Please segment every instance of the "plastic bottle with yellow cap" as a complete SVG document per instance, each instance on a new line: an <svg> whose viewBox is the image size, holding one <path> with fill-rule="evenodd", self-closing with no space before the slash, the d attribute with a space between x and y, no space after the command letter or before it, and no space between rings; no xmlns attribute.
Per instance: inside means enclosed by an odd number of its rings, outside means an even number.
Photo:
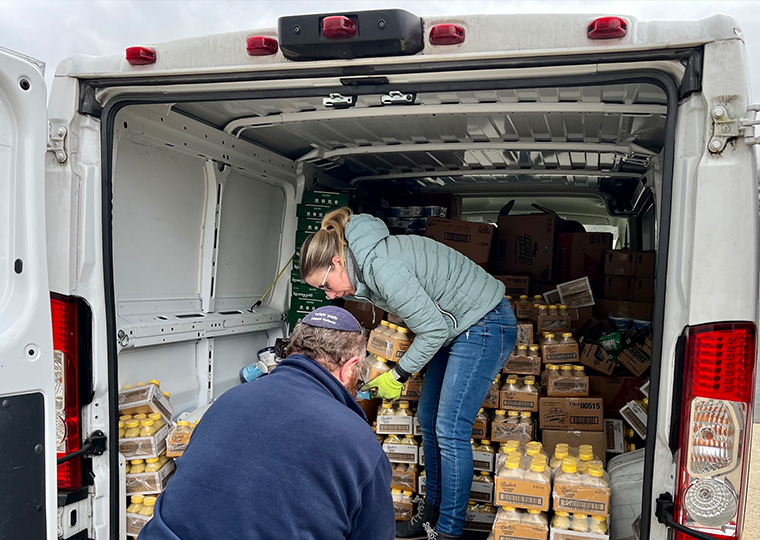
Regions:
<svg viewBox="0 0 760 540"><path fill-rule="evenodd" d="M527 295L521 295L517 303L516 310L516 315L518 319L529 319L531 315L533 303L529 300Z"/></svg>
<svg viewBox="0 0 760 540"><path fill-rule="evenodd" d="M392 488L391 492L392 496L392 499L394 503L401 503L403 495L402 494L402 489Z"/></svg>
<svg viewBox="0 0 760 540"><path fill-rule="evenodd" d="M378 411L378 416L395 416L396 412L393 406L393 402L389 401L383 401Z"/></svg>
<svg viewBox="0 0 760 540"><path fill-rule="evenodd" d="M548 529L548 521L547 517L544 513L539 510L535 509L528 509L526 513L522 517L522 524L541 528Z"/></svg>
<svg viewBox="0 0 760 540"><path fill-rule="evenodd" d="M403 490L402 493L402 501L403 503L411 505L412 503L412 491L408 490Z"/></svg>
<svg viewBox="0 0 760 540"><path fill-rule="evenodd" d="M555 334L550 332L547 332L543 334L543 339L541 343L542 346L546 347L547 346L556 345L559 343L558 342L555 338Z"/></svg>
<svg viewBox="0 0 760 540"><path fill-rule="evenodd" d="M485 412L485 408L480 408L475 420L477 422L487 423L488 422L488 418Z"/></svg>
<svg viewBox="0 0 760 540"><path fill-rule="evenodd" d="M159 461L158 457L154 458L149 458L145 460L146 463L144 472L148 473L151 472L157 472L162 466Z"/></svg>
<svg viewBox="0 0 760 540"><path fill-rule="evenodd" d="M146 413L140 413L133 415L133 420L141 421L144 420L148 419L148 417Z"/></svg>
<svg viewBox="0 0 760 540"><path fill-rule="evenodd" d="M531 377L525 377L523 386L522 391L526 393L537 394L538 391L535 385L535 378Z"/></svg>
<svg viewBox="0 0 760 540"><path fill-rule="evenodd" d="M555 511L554 516L552 520L551 527L558 530L569 530L571 523L570 513L563 511Z"/></svg>
<svg viewBox="0 0 760 540"><path fill-rule="evenodd" d="M152 419L145 419L140 422L141 429L140 430L140 437L150 437L154 435L157 431L157 430Z"/></svg>
<svg viewBox="0 0 760 540"><path fill-rule="evenodd" d="M551 478L550 474L547 470L546 456L539 454L531 458L529 471L525 473L524 480L536 483L547 484L547 485L551 483Z"/></svg>
<svg viewBox="0 0 760 540"><path fill-rule="evenodd" d="M135 438L140 436L140 422L137 420L131 420L126 422L125 427L125 431L124 438Z"/></svg>
<svg viewBox="0 0 760 540"><path fill-rule="evenodd" d="M567 457L562 460L562 464L561 468L557 473L555 477L555 484L562 484L574 486L578 486L582 485L582 479L578 472L577 462L575 458L571 457Z"/></svg>
<svg viewBox="0 0 760 540"><path fill-rule="evenodd" d="M528 357L528 346L526 345L518 345L515 350L514 354L518 357Z"/></svg>
<svg viewBox="0 0 760 540"><path fill-rule="evenodd" d="M495 521L500 523L517 524L521 523L522 519L522 514L515 507L511 506L502 506L497 512L496 516Z"/></svg>
<svg viewBox="0 0 760 540"><path fill-rule="evenodd" d="M608 527L606 519L606 516L595 515L591 515L589 522L589 532L596 534L605 535L608 533Z"/></svg>
<svg viewBox="0 0 760 540"><path fill-rule="evenodd" d="M568 306L566 305L559 305L558 308L558 315L561 316L569 316L568 310Z"/></svg>
<svg viewBox="0 0 760 540"><path fill-rule="evenodd" d="M369 379L370 381L381 375L386 372L390 371L391 369L388 365L388 360L380 356L375 356L375 362L370 366Z"/></svg>
<svg viewBox="0 0 760 540"><path fill-rule="evenodd" d="M585 377L586 375L584 366L580 365L573 365L572 368L573 376L578 377Z"/></svg>
<svg viewBox="0 0 760 540"><path fill-rule="evenodd" d="M152 420L153 422L153 426L155 427L156 431L159 431L165 424L160 413L152 413L148 415L148 419Z"/></svg>
<svg viewBox="0 0 760 540"><path fill-rule="evenodd" d="M171 398L171 394L167 391L163 391L162 393L167 400L170 400Z"/></svg>
<svg viewBox="0 0 760 540"><path fill-rule="evenodd" d="M401 444L417 447L419 446L419 443L418 443L413 435L406 435L402 441L401 440Z"/></svg>
<svg viewBox="0 0 760 540"><path fill-rule="evenodd" d="M139 511L139 515L149 517L153 516L154 507L157 499L157 497L153 496L145 496L143 503L143 508Z"/></svg>
<svg viewBox="0 0 760 540"><path fill-rule="evenodd" d="M376 327L374 331L378 334L388 336L390 335L390 328L389 324L391 324L386 320L381 320L380 325Z"/></svg>
<svg viewBox="0 0 760 540"><path fill-rule="evenodd" d="M410 408L410 403L407 401L400 401L398 410L396 413L397 416L404 417L413 417L413 414Z"/></svg>
<svg viewBox="0 0 760 540"><path fill-rule="evenodd" d="M498 477L511 480L523 480L524 474L520 467L521 465L521 455L517 452L511 452L506 458L500 471Z"/></svg>
<svg viewBox="0 0 760 540"><path fill-rule="evenodd" d="M517 392L521 391L521 387L518 383L518 377L515 375L508 375L504 386L501 390L512 392Z"/></svg>
<svg viewBox="0 0 760 540"><path fill-rule="evenodd" d="M128 414L124 414L119 417L119 420L125 423L133 419L132 415Z"/></svg>
<svg viewBox="0 0 760 540"><path fill-rule="evenodd" d="M130 503L127 508L125 512L132 514L137 514L143 506L144 495L140 494L135 494L130 497Z"/></svg>
<svg viewBox="0 0 760 540"><path fill-rule="evenodd" d="M540 347L534 344L529 346L528 357L532 359L536 363L541 360L540 359Z"/></svg>
<svg viewBox="0 0 760 540"><path fill-rule="evenodd" d="M584 478L584 486L602 489L609 488L609 482L605 477L605 473L603 468L600 464L592 463L588 467L588 472Z"/></svg>
<svg viewBox="0 0 760 540"><path fill-rule="evenodd" d="M525 429L529 435L532 435L532 429L533 425L532 416L531 412L527 411L522 411L519 413L520 417L519 425Z"/></svg>
<svg viewBox="0 0 760 540"><path fill-rule="evenodd" d="M118 438L122 440L125 436L126 432L125 424L123 421L119 421L118 426Z"/></svg>
<svg viewBox="0 0 760 540"><path fill-rule="evenodd" d="M480 471L474 476L474 480L483 483L493 484L494 482L490 472L486 471Z"/></svg>
<svg viewBox="0 0 760 540"><path fill-rule="evenodd" d="M550 467L553 471L553 474L556 474L557 469L561 467L563 459L569 457L569 445L566 443L558 443L555 447L554 453L550 461Z"/></svg>
<svg viewBox="0 0 760 540"><path fill-rule="evenodd" d="M574 513L572 516L571 525L570 529L577 532L589 532L588 515L580 513Z"/></svg>
<svg viewBox="0 0 760 540"><path fill-rule="evenodd" d="M572 377L573 375L573 366L569 364L564 364L560 366L560 371L559 376L562 377Z"/></svg>
<svg viewBox="0 0 760 540"><path fill-rule="evenodd" d="M579 461L588 463L589 464L593 463L597 464L601 467L604 463L600 460L595 458L593 449L593 445L583 444L578 447L579 455L578 453Z"/></svg>
<svg viewBox="0 0 760 540"><path fill-rule="evenodd" d="M191 428L190 430L189 422L185 420L181 420L177 422L177 427L175 431L175 433L179 434L182 433L191 433Z"/></svg>
<svg viewBox="0 0 760 540"><path fill-rule="evenodd" d="M131 460L130 474L139 474L145 472L145 463L143 459L137 459L135 460Z"/></svg>

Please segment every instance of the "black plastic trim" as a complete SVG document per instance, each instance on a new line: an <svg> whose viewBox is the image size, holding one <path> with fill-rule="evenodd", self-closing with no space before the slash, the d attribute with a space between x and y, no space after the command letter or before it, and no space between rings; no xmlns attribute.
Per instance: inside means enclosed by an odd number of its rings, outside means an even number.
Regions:
<svg viewBox="0 0 760 540"><path fill-rule="evenodd" d="M251 82L294 79L295 74L300 78L336 77L373 77L397 74L410 74L459 71L465 67L469 70L481 70L532 67L548 67L591 64L678 60L684 62L690 75L688 84L679 96L698 91L701 86L702 47L675 49L549 56L534 56L523 58L433 61L387 66L373 64L360 66L350 64L326 68L322 67L299 69L296 73L286 65L281 69L263 72L208 73L204 74L109 77L80 78L80 112L97 116L102 115L102 108L94 99L95 91L102 88L138 85L142 87L162 85L237 82Z"/></svg>
<svg viewBox="0 0 760 540"><path fill-rule="evenodd" d="M88 497L89 491L87 487L84 487L74 491L65 492L59 491L57 497L57 507L63 507L81 501Z"/></svg>
<svg viewBox="0 0 760 540"><path fill-rule="evenodd" d="M701 87L703 72L703 49L699 48L693 50L685 61L685 65L686 69L679 89L679 100L685 99L694 93L701 91Z"/></svg>
<svg viewBox="0 0 760 540"><path fill-rule="evenodd" d="M356 95L383 93L392 90L415 92L450 89L463 90L471 89L582 86L610 84L643 83L654 84L664 90L667 96L666 141L664 149L662 197L659 233L659 247L657 263L656 297L653 331L653 361L651 372L648 431L655 432L658 404L660 359L662 351L663 320L672 196L672 183L676 119L678 102L678 86L666 73L652 70L635 70L630 72L602 73L579 76L493 81L477 81L394 85L390 88L382 85L343 87L344 93ZM118 411L117 395L118 379L115 299L114 295L112 217L112 190L111 173L113 165L112 138L116 114L123 108L131 105L209 101L314 95L326 95L330 89L316 89L260 91L204 92L177 94L166 92L151 94L127 94L115 97L104 106L101 125L102 180L102 222L108 358L109 406L111 411ZM646 442L646 450L642 505L642 540L649 537L651 516L655 437L649 437ZM119 500L118 483L115 478L118 470L118 448L112 447L108 450L111 470L110 495L112 501ZM111 538L118 539L119 506L111 504ZM110 418L110 429L115 433L118 429L118 415L112 414ZM641 61L641 54L631 58Z"/></svg>
<svg viewBox="0 0 760 540"><path fill-rule="evenodd" d="M671 421L669 440L669 447L674 456L681 446L680 436L683 398L683 387L681 383L684 379L685 361L686 337L681 334L676 342L675 353L674 381L677 381L673 389Z"/></svg>

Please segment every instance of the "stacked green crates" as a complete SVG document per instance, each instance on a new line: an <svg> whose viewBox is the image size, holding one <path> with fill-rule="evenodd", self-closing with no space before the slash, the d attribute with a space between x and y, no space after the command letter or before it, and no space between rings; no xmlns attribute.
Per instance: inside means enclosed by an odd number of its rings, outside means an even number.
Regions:
<svg viewBox="0 0 760 540"><path fill-rule="evenodd" d="M322 306L333 303L326 297L324 292L307 284L301 279L299 262L301 248L306 239L312 234L320 229L322 219L326 214L335 209L349 204L349 195L344 193L306 191L303 196L303 202L297 206L297 213L298 223L296 235L296 253L291 274L292 294L288 320L290 331L310 312Z"/></svg>

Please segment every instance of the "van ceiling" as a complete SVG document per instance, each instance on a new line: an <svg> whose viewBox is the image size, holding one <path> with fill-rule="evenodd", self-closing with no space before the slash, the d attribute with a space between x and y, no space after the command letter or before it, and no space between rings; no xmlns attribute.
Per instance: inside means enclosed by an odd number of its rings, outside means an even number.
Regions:
<svg viewBox="0 0 760 540"><path fill-rule="evenodd" d="M652 84L621 84L616 85L428 93L416 94L413 105L383 105L380 95L359 95L354 106L342 109L326 107L321 97L271 99L177 104L173 109L293 159L312 163L336 180L349 186L388 180L410 191L445 191L465 194L500 193L518 190L585 188L596 191L629 185L623 198L631 196L665 143L666 93Z"/></svg>

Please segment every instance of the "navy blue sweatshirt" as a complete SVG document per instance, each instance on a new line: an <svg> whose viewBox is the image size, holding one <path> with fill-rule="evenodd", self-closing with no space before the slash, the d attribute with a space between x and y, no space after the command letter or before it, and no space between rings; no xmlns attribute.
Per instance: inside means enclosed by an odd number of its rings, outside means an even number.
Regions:
<svg viewBox="0 0 760 540"><path fill-rule="evenodd" d="M390 486L391 467L362 410L342 384L320 364L302 355L291 355L267 376L229 390L212 405L199 423L183 456L177 459L177 470L155 505L154 516L140 534L140 540L206 540L226 538L240 540L322 540L339 539L362 540L394 540L395 520Z"/></svg>

